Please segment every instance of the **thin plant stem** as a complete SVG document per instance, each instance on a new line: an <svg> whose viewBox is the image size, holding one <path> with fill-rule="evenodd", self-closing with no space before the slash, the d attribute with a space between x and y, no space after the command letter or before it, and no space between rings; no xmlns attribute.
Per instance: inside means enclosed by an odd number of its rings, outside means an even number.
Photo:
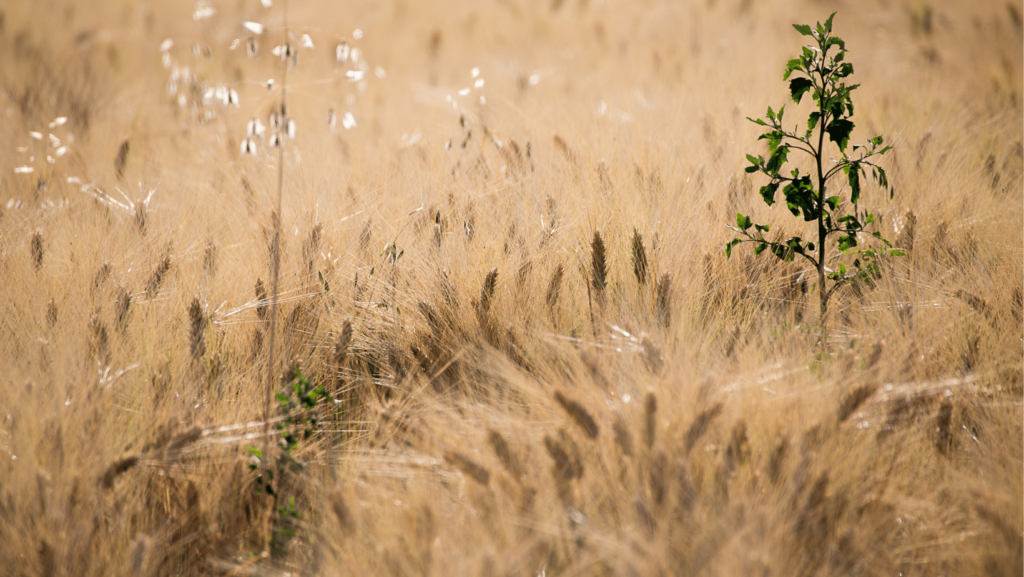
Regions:
<svg viewBox="0 0 1024 577"><path fill-rule="evenodd" d="M272 289L268 350L268 363L264 415L264 442L263 459L261 459L261 471L265 483L267 479L267 471L271 445L270 432L270 415L274 386L274 366L275 340L279 285L280 251L280 235L282 219L283 178L285 134L278 136L279 157L277 191L274 228L274 237L272 247ZM281 89L281 98L279 131L282 127L287 134L286 100L288 59L288 48L282 61L283 65ZM287 8L288 4L287 0L283 1L283 22L286 48L288 45ZM265 548L269 551L269 517L268 519Z"/></svg>

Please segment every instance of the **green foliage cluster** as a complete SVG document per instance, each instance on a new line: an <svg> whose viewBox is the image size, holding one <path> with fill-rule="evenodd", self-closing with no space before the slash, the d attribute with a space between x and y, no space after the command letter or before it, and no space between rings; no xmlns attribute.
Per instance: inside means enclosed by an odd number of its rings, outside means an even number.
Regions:
<svg viewBox="0 0 1024 577"><path fill-rule="evenodd" d="M762 173L771 180L759 189L765 205L772 206L780 190L789 212L807 222L817 222L817 236L808 241L796 235L788 239L770 240L763 235L770 230L770 225L754 223L749 216L737 214L734 230L741 235L725 244L726 256L730 257L734 246L746 242L753 243L755 255L767 251L781 260L789 262L797 256L804 258L818 271L822 320L826 315L829 296L839 287L856 281L868 281L880 277L879 259L885 256L900 256L906 253L896 249L876 230L868 233L867 227L876 221L873 213L859 210L863 182L870 168L871 178L893 198L894 193L884 169L876 163L878 158L892 149L878 135L850 148L850 137L855 126L852 120L854 109L851 94L859 85L845 83L855 70L847 60L846 42L832 33L833 14L822 24L793 26L799 33L812 39L814 44L802 47L800 56L787 61L783 77L788 82L792 99L797 105L808 92L818 106L806 119L806 130L796 125L791 132L783 126L785 105L776 112L769 106L764 119L747 119L766 129L759 139L767 142L769 157L747 155L746 173ZM800 168L785 169L792 152L801 152L811 157L815 164L815 172L801 173ZM842 173L849 188L848 199L827 192L827 184ZM827 166L829 141L836 146L841 156L831 167ZM826 247L829 237L835 237L837 253L830 257ZM862 232L875 239L874 246L861 246ZM827 268L827 262L843 258L833 270ZM826 289L826 277L834 284ZM852 258L851 269L846 264Z"/></svg>
<svg viewBox="0 0 1024 577"><path fill-rule="evenodd" d="M293 455L301 442L310 439L317 429L319 421L317 406L320 399L328 396L323 386L313 384L297 367L292 370L292 377L284 389L276 392L279 416L276 426L279 435L273 466L261 468L261 463L249 463L250 470L259 471L255 485L257 493L266 493L274 499L276 504L275 530L272 548L280 547L283 542L295 536L301 515L295 504L298 478L306 467ZM263 451L254 446L248 446L245 450L262 461L264 457Z"/></svg>

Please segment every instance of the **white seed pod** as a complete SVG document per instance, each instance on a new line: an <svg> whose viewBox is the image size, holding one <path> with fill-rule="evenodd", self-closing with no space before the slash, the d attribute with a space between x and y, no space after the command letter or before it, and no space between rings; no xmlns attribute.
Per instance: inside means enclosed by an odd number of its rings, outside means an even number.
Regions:
<svg viewBox="0 0 1024 577"><path fill-rule="evenodd" d="M252 138L247 138L242 142L241 149L242 154L250 154L255 155L257 152L257 143Z"/></svg>
<svg viewBox="0 0 1024 577"><path fill-rule="evenodd" d="M335 51L336 59L337 63L343 64L347 62L349 58L350 53L350 49L346 41L342 40L337 46Z"/></svg>
<svg viewBox="0 0 1024 577"><path fill-rule="evenodd" d="M20 167L16 167L13 171L17 174L28 174L34 172L34 168L30 166L24 166Z"/></svg>
<svg viewBox="0 0 1024 577"><path fill-rule="evenodd" d="M484 79L480 78L479 78L474 82L474 87L478 89L483 87L485 83Z"/></svg>
<svg viewBox="0 0 1024 577"><path fill-rule="evenodd" d="M244 29L250 32L255 35L261 35L265 30L265 26L259 23L251 21L247 21L243 23Z"/></svg>
<svg viewBox="0 0 1024 577"><path fill-rule="evenodd" d="M471 90L471 89L467 87L458 91L459 96L465 96L469 94Z"/></svg>
<svg viewBox="0 0 1024 577"><path fill-rule="evenodd" d="M68 152L68 146L65 145L58 148L55 152L55 156L58 158L62 157L62 156Z"/></svg>
<svg viewBox="0 0 1024 577"><path fill-rule="evenodd" d="M364 78L365 74L363 71L357 70L350 70L345 73L347 79L351 82L359 82Z"/></svg>
<svg viewBox="0 0 1024 577"><path fill-rule="evenodd" d="M348 130L357 126L354 116L350 112L346 112L343 117L342 124L345 129Z"/></svg>
<svg viewBox="0 0 1024 577"><path fill-rule="evenodd" d="M287 122L287 133L290 140L294 140L296 136L296 125L293 119L289 119Z"/></svg>
<svg viewBox="0 0 1024 577"><path fill-rule="evenodd" d="M353 35L354 39L361 39L363 35L363 33L361 29L356 29L353 31Z"/></svg>
<svg viewBox="0 0 1024 577"><path fill-rule="evenodd" d="M30 131L29 134L32 138L38 140L42 140L44 135L40 132L34 131Z"/></svg>
<svg viewBox="0 0 1024 577"><path fill-rule="evenodd" d="M261 2L262 6L266 9L270 9L271 8L273 4L272 0L261 0Z"/></svg>
<svg viewBox="0 0 1024 577"><path fill-rule="evenodd" d="M313 42L308 34L302 34L300 41L302 47L308 49L314 49L315 47Z"/></svg>
<svg viewBox="0 0 1024 577"><path fill-rule="evenodd" d="M216 14L216 10L206 2L202 0L196 3L196 8L193 14L193 18L195 21L199 21L210 18Z"/></svg>
<svg viewBox="0 0 1024 577"><path fill-rule="evenodd" d="M252 118L247 124L247 136L262 139L265 133L265 127L262 123L258 118Z"/></svg>
<svg viewBox="0 0 1024 577"><path fill-rule="evenodd" d="M173 40L169 38L163 41L160 46L160 52L167 52L173 45Z"/></svg>
<svg viewBox="0 0 1024 577"><path fill-rule="evenodd" d="M228 93L229 97L228 99L229 103L233 105L236 109L240 107L240 101L238 93L235 89L230 89Z"/></svg>
<svg viewBox="0 0 1024 577"><path fill-rule="evenodd" d="M285 47L280 45L274 47L271 51L273 55L278 57L282 57L285 51Z"/></svg>
<svg viewBox="0 0 1024 577"><path fill-rule="evenodd" d="M272 147L279 147L281 142L279 134L275 132L269 140L268 145Z"/></svg>
<svg viewBox="0 0 1024 577"><path fill-rule="evenodd" d="M471 71L471 76L472 78L476 78L480 75L480 71L479 67L474 67Z"/></svg>
<svg viewBox="0 0 1024 577"><path fill-rule="evenodd" d="M51 133L48 136L52 146L57 147L60 145L60 141L58 137L57 137Z"/></svg>

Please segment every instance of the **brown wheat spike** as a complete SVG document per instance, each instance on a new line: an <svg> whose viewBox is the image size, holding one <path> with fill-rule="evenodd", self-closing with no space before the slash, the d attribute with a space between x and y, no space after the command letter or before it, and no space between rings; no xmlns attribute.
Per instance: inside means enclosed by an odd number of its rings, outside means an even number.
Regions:
<svg viewBox="0 0 1024 577"><path fill-rule="evenodd" d="M643 353L642 357L645 364L651 372L656 374L660 372L664 364L664 358L660 350L648 336L644 336L641 343Z"/></svg>
<svg viewBox="0 0 1024 577"><path fill-rule="evenodd" d="M257 301L256 308L255 308L257 316L261 321L267 321L269 318L269 306L268 297L265 285L262 279L258 277L255 282L254 290Z"/></svg>
<svg viewBox="0 0 1024 577"><path fill-rule="evenodd" d="M545 449L554 462L552 473L556 480L562 480L567 481L577 478L581 478L584 471L582 463L577 456L574 455L575 451L567 450L563 443L553 438L549 435L545 435L544 440ZM568 437L563 433L561 436L563 442Z"/></svg>
<svg viewBox="0 0 1024 577"><path fill-rule="evenodd" d="M108 262L100 266L93 280L92 286L94 290L102 287L111 276L112 268L111 264Z"/></svg>
<svg viewBox="0 0 1024 577"><path fill-rule="evenodd" d="M591 246L592 250L591 275L591 284L600 297L607 286L607 257L605 245L601 235L599 231L595 231L593 237Z"/></svg>
<svg viewBox="0 0 1024 577"><path fill-rule="evenodd" d="M151 546L150 539L144 535L140 535L135 541L130 554L130 566L131 574L140 576L148 574L149 567L147 562L148 558L147 554Z"/></svg>
<svg viewBox="0 0 1024 577"><path fill-rule="evenodd" d="M55 575L57 566L55 549L46 539L42 539L38 551L39 561L41 573L44 577L51 577Z"/></svg>
<svg viewBox="0 0 1024 577"><path fill-rule="evenodd" d="M962 289L957 289L953 295L964 302L977 312L990 319L992 314L988 304L985 300L973 294Z"/></svg>
<svg viewBox="0 0 1024 577"><path fill-rule="evenodd" d="M31 253L33 262L36 270L40 269L43 263L44 253L44 245L42 233L41 229L36 229L31 239Z"/></svg>
<svg viewBox="0 0 1024 577"><path fill-rule="evenodd" d="M546 303L549 309L554 310L558 303L564 271L563 266L559 264L552 275L546 295Z"/></svg>
<svg viewBox="0 0 1024 577"><path fill-rule="evenodd" d="M333 489L330 494L330 503L331 509L338 521L340 528L346 533L350 533L354 531L355 525L354 519L352 514L344 499L341 489Z"/></svg>
<svg viewBox="0 0 1024 577"><path fill-rule="evenodd" d="M862 385L855 388L844 398L839 407L837 415L837 422L841 424L846 420L865 402L872 396L877 389L877 385Z"/></svg>
<svg viewBox="0 0 1024 577"><path fill-rule="evenodd" d="M632 239L632 261L634 273L638 283L638 285L642 286L646 285L648 273L648 263L646 251L642 236L635 227Z"/></svg>
<svg viewBox="0 0 1024 577"><path fill-rule="evenodd" d="M657 296L656 303L657 316L660 323L666 330L671 324L672 279L670 273L666 272L659 277L656 289Z"/></svg>
<svg viewBox="0 0 1024 577"><path fill-rule="evenodd" d="M485 487L489 484L490 472L483 466L463 454L453 451L447 451L445 454L445 459L455 466L465 474Z"/></svg>
<svg viewBox="0 0 1024 577"><path fill-rule="evenodd" d="M217 263L218 249L213 237L209 236L204 250L203 261L203 271L205 276L212 279L216 273Z"/></svg>
<svg viewBox="0 0 1024 577"><path fill-rule="evenodd" d="M170 255L167 253L154 270L147 284L146 293L148 298L152 299L156 297L163 282L172 265Z"/></svg>
<svg viewBox="0 0 1024 577"><path fill-rule="evenodd" d="M498 272L497 268L492 268L487 274L481 287L479 302L479 307L481 311L485 313L488 312L493 300Z"/></svg>
<svg viewBox="0 0 1024 577"><path fill-rule="evenodd" d="M488 436L488 440L499 460L508 473L518 479L522 477L523 471L521 464L508 443L502 435L494 430L490 430Z"/></svg>
<svg viewBox="0 0 1024 577"><path fill-rule="evenodd" d="M124 140L120 145L114 161L115 174L118 180L122 179L127 166L127 164L130 152L130 140Z"/></svg>
<svg viewBox="0 0 1024 577"><path fill-rule="evenodd" d="M109 336L106 324L101 320L98 308L90 320L90 337L89 346L91 355L105 364L109 364Z"/></svg>
<svg viewBox="0 0 1024 577"><path fill-rule="evenodd" d="M368 253L372 239L372 218L367 218L359 235L358 242L360 253L365 257Z"/></svg>
<svg viewBox="0 0 1024 577"><path fill-rule="evenodd" d="M323 230L323 226L321 222L316 222L312 228L302 248L303 261L306 265L307 273L312 274L315 266L316 257L319 252L319 248Z"/></svg>
<svg viewBox="0 0 1024 577"><path fill-rule="evenodd" d="M685 436L685 451L689 452L700 438L705 434L713 421L721 412L723 406L720 401L708 409L700 412L688 430Z"/></svg>
<svg viewBox="0 0 1024 577"><path fill-rule="evenodd" d="M622 415L618 413L613 424L613 431L616 444L620 447L620 449L625 456L633 456L632 438L627 423Z"/></svg>
<svg viewBox="0 0 1024 577"><path fill-rule="evenodd" d="M568 145L563 138L556 134L553 136L553 140L556 147L565 157L569 162L575 165L578 165L578 160L573 150Z"/></svg>
<svg viewBox="0 0 1024 577"><path fill-rule="evenodd" d="M193 299L189 308L190 330L190 349L193 359L197 361L201 359L205 353L205 344L204 333L206 321L205 315L198 297Z"/></svg>
<svg viewBox="0 0 1024 577"><path fill-rule="evenodd" d="M58 308L54 298L51 298L47 306L46 317L47 324L50 328L54 328L58 321Z"/></svg>
<svg viewBox="0 0 1024 577"><path fill-rule="evenodd" d="M117 331L122 333L126 330L131 313L131 302L132 298L131 293L122 286L118 287L118 295L114 306L116 317L115 327Z"/></svg>
<svg viewBox="0 0 1024 577"><path fill-rule="evenodd" d="M134 206L134 221L141 235L145 236L147 228L147 207L144 202L140 202Z"/></svg>
<svg viewBox="0 0 1024 577"><path fill-rule="evenodd" d="M645 421L645 443L648 449L652 447L655 441L656 435L656 423L657 400L654 392L649 392L646 396L644 405Z"/></svg>
<svg viewBox="0 0 1024 577"><path fill-rule="evenodd" d="M776 445L772 452L767 465L767 476L772 484L777 484L781 477L782 470L788 455L790 443L788 437L783 437Z"/></svg>
<svg viewBox="0 0 1024 577"><path fill-rule="evenodd" d="M917 219L916 215L913 211L909 211L905 214L904 221L904 226L896 240L895 246L903 249L907 251L912 251L914 247L915 233Z"/></svg>
<svg viewBox="0 0 1024 577"><path fill-rule="evenodd" d="M554 395L555 399L569 415L572 419L590 439L596 439L599 433L599 428L594 419L579 402L566 398L560 391L556 391Z"/></svg>
<svg viewBox="0 0 1024 577"><path fill-rule="evenodd" d="M163 459L167 462L172 462L178 459L185 448L199 440L203 434L203 429L196 427L190 429L174 436L163 450Z"/></svg>
<svg viewBox="0 0 1024 577"><path fill-rule="evenodd" d="M935 445L939 452L945 456L950 456L951 451L954 447L954 438L952 424L953 405L950 401L946 400L941 403L938 414L935 419L936 427L936 434Z"/></svg>
<svg viewBox="0 0 1024 577"><path fill-rule="evenodd" d="M120 475L137 465L139 461L139 456L135 455L122 458L109 465L101 477L101 485L104 489L108 489L112 488L114 480Z"/></svg>
<svg viewBox="0 0 1024 577"><path fill-rule="evenodd" d="M558 218L557 203L553 197L547 195L546 199L546 203L548 215L548 230L549 234L554 232L557 227Z"/></svg>
<svg viewBox="0 0 1024 577"><path fill-rule="evenodd" d="M666 453L660 449L652 460L649 471L648 484L652 498L657 506L661 506L664 502L666 494L666 478L668 471L668 461Z"/></svg>
<svg viewBox="0 0 1024 577"><path fill-rule="evenodd" d="M337 340L334 345L334 360L337 365L343 365L347 357L353 334L352 325L350 321L346 320L344 324Z"/></svg>

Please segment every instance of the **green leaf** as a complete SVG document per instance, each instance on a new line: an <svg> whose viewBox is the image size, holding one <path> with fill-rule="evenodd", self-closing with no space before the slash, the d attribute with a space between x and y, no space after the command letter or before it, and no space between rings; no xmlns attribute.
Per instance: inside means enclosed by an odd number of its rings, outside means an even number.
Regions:
<svg viewBox="0 0 1024 577"><path fill-rule="evenodd" d="M246 446L245 449L249 454L257 457L262 460L263 454L261 450L254 446Z"/></svg>
<svg viewBox="0 0 1024 577"><path fill-rule="evenodd" d="M839 145L840 151L845 152L849 139L851 133L854 127L854 122L844 119L836 119L829 123L825 130L829 135L831 141Z"/></svg>
<svg viewBox="0 0 1024 577"><path fill-rule="evenodd" d="M800 58L796 58L788 61L786 67L783 78L784 81L788 80L793 71L802 70L802 62Z"/></svg>
<svg viewBox="0 0 1024 577"><path fill-rule="evenodd" d="M869 140L873 146L877 146L883 143L883 136L876 136Z"/></svg>
<svg viewBox="0 0 1024 577"><path fill-rule="evenodd" d="M779 146L774 150L765 167L768 172L773 175L777 174L783 165L787 160L789 150L789 146Z"/></svg>
<svg viewBox="0 0 1024 577"><path fill-rule="evenodd" d="M812 36L812 28L808 25L793 24L793 26L801 35L806 36Z"/></svg>
<svg viewBox="0 0 1024 577"><path fill-rule="evenodd" d="M793 101L799 104L804 93L813 88L813 82L807 78L800 77L790 80L790 89Z"/></svg>
<svg viewBox="0 0 1024 577"><path fill-rule="evenodd" d="M725 250L727 258L731 258L731 254L732 248L742 242L739 238L735 238L726 244Z"/></svg>
<svg viewBox="0 0 1024 577"><path fill-rule="evenodd" d="M889 251L890 256L906 256L907 252L897 249L893 249Z"/></svg>
<svg viewBox="0 0 1024 577"><path fill-rule="evenodd" d="M833 12L824 23L824 27L826 31L831 32L832 30L832 23L833 19L837 12Z"/></svg>
<svg viewBox="0 0 1024 577"><path fill-rule="evenodd" d="M812 132L816 126L820 118L820 112L816 111L810 114L808 118L807 126L808 130L807 131L809 135Z"/></svg>
<svg viewBox="0 0 1024 577"><path fill-rule="evenodd" d="M767 244L765 243L760 243L755 246L754 251L755 256L760 254L767 248Z"/></svg>
<svg viewBox="0 0 1024 577"><path fill-rule="evenodd" d="M832 211L836 210L840 202L840 196L832 196L825 199L825 201L829 206Z"/></svg>
<svg viewBox="0 0 1024 577"><path fill-rule="evenodd" d="M741 213L737 213L736 222L738 228L745 231L749 229L753 224L748 216L742 215Z"/></svg>
<svg viewBox="0 0 1024 577"><path fill-rule="evenodd" d="M770 206L775 203L774 196L779 186L779 182L772 182L760 188L760 194L766 205Z"/></svg>
<svg viewBox="0 0 1024 577"><path fill-rule="evenodd" d="M851 202L855 204L859 201L860 193L860 179L859 181L860 168L859 163L855 163L848 167L848 180L851 190Z"/></svg>

